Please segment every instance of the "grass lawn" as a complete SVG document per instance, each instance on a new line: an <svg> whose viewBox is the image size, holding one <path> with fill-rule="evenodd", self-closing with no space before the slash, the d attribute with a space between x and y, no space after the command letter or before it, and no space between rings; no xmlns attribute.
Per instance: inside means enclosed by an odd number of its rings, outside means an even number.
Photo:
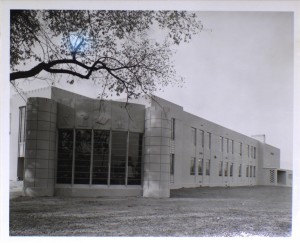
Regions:
<svg viewBox="0 0 300 243"><path fill-rule="evenodd" d="M171 198L159 199L136 197L114 198L78 198L44 197L40 198L18 197L10 199L10 236L202 236L291 236L292 206L292 189L283 187L260 187L210 188L179 189L171 191Z"/></svg>

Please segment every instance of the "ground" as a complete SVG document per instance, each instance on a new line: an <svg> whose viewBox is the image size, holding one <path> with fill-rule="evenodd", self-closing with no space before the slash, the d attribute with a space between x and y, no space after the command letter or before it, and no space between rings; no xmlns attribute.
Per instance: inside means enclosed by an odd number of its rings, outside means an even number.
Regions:
<svg viewBox="0 0 300 243"><path fill-rule="evenodd" d="M15 190L11 190L10 209L10 236L17 236L202 236L291 236L291 222L292 218L291 209L292 189L284 187L259 187L213 188L180 189L171 191L171 198L159 199L136 197L110 198L71 198L51 197L33 198L20 196Z"/></svg>

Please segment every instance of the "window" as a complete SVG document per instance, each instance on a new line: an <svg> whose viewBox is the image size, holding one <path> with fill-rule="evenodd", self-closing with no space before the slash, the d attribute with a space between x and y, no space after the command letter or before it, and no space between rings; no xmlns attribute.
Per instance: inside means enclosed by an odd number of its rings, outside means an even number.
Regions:
<svg viewBox="0 0 300 243"><path fill-rule="evenodd" d="M194 157L191 158L190 171L190 175L195 175L195 164L196 158Z"/></svg>
<svg viewBox="0 0 300 243"><path fill-rule="evenodd" d="M251 148L251 158L254 158L254 150L252 145Z"/></svg>
<svg viewBox="0 0 300 243"><path fill-rule="evenodd" d="M219 176L223 176L223 163L221 160L219 163Z"/></svg>
<svg viewBox="0 0 300 243"><path fill-rule="evenodd" d="M223 142L224 138L220 136L220 152L223 152L224 151L224 147Z"/></svg>
<svg viewBox="0 0 300 243"><path fill-rule="evenodd" d="M198 160L198 175L201 175L202 177L203 173L203 159L201 158L199 159Z"/></svg>
<svg viewBox="0 0 300 243"><path fill-rule="evenodd" d="M126 157L127 137L127 132L119 131L112 131L111 154L111 165L110 184L113 185L125 185L126 160L127 155Z"/></svg>
<svg viewBox="0 0 300 243"><path fill-rule="evenodd" d="M254 147L254 159L256 159L256 147Z"/></svg>
<svg viewBox="0 0 300 243"><path fill-rule="evenodd" d="M209 176L210 174L210 160L207 160L206 163L206 175Z"/></svg>
<svg viewBox="0 0 300 243"><path fill-rule="evenodd" d="M242 164L239 165L239 169L238 176L241 177L242 175Z"/></svg>
<svg viewBox="0 0 300 243"><path fill-rule="evenodd" d="M26 106L21 106L23 107L19 107L19 126L18 143L18 147L19 145L18 152L18 157L24 157L25 153L25 138L26 130L25 132L26 124Z"/></svg>
<svg viewBox="0 0 300 243"><path fill-rule="evenodd" d="M72 173L73 153L73 145L74 141L73 136L74 138L74 133L72 129L63 129L58 131L58 137L57 158L57 183L67 184L71 184L72 182Z"/></svg>
<svg viewBox="0 0 300 243"><path fill-rule="evenodd" d="M203 149L204 145L204 131L202 130L200 130L200 138L201 146Z"/></svg>
<svg viewBox="0 0 300 243"><path fill-rule="evenodd" d="M251 164L250 169L250 177L252 177L252 168L253 166Z"/></svg>
<svg viewBox="0 0 300 243"><path fill-rule="evenodd" d="M242 143L240 143L240 152L239 153L241 157L242 155Z"/></svg>
<svg viewBox="0 0 300 243"><path fill-rule="evenodd" d="M174 162L175 156L174 158L175 155L174 154L170 154L170 174L173 175L174 175L174 164L175 160Z"/></svg>
<svg viewBox="0 0 300 243"><path fill-rule="evenodd" d="M256 166L253 166L253 177L256 177Z"/></svg>
<svg viewBox="0 0 300 243"><path fill-rule="evenodd" d="M228 176L228 162L226 162L225 165L224 172L224 176Z"/></svg>
<svg viewBox="0 0 300 243"><path fill-rule="evenodd" d="M247 146L248 157L250 157L250 145Z"/></svg>
<svg viewBox="0 0 300 243"><path fill-rule="evenodd" d="M74 184L89 184L90 180L90 176L91 154L91 130L76 130L75 155L74 179Z"/></svg>
<svg viewBox="0 0 300 243"><path fill-rule="evenodd" d="M175 155L171 153L170 156L170 183L174 183L174 174L175 170L174 172L175 168Z"/></svg>
<svg viewBox="0 0 300 243"><path fill-rule="evenodd" d="M108 183L109 163L109 147L110 133L109 131L101 130L96 130L94 131L93 156L93 175L92 184L106 184Z"/></svg>
<svg viewBox="0 0 300 243"><path fill-rule="evenodd" d="M175 140L175 118L171 118L171 139L174 140Z"/></svg>
<svg viewBox="0 0 300 243"><path fill-rule="evenodd" d="M233 166L234 166L232 162L230 165L230 177L233 177Z"/></svg>
<svg viewBox="0 0 300 243"><path fill-rule="evenodd" d="M196 128L193 128L192 126L191 130L192 142L195 147L197 143L197 139Z"/></svg>
<svg viewBox="0 0 300 243"><path fill-rule="evenodd" d="M226 138L226 152L229 153L229 140L230 139Z"/></svg>
<svg viewBox="0 0 300 243"><path fill-rule="evenodd" d="M130 131L129 135L128 154L128 158L127 179L127 185L141 185L141 174L142 154L142 143L143 139L142 138L142 134L138 133L131 133Z"/></svg>
<svg viewBox="0 0 300 243"><path fill-rule="evenodd" d="M249 177L249 165L247 165L246 170L246 177Z"/></svg>
<svg viewBox="0 0 300 243"><path fill-rule="evenodd" d="M234 142L235 141L231 140L231 153L234 154Z"/></svg>
<svg viewBox="0 0 300 243"><path fill-rule="evenodd" d="M58 134L57 170L57 184L87 184L118 185L141 185L142 144L143 138L143 134L137 133L130 133L122 131L91 130L87 129L77 130L69 129L59 129Z"/></svg>
<svg viewBox="0 0 300 243"><path fill-rule="evenodd" d="M207 148L210 149L211 149L211 133L207 132Z"/></svg>

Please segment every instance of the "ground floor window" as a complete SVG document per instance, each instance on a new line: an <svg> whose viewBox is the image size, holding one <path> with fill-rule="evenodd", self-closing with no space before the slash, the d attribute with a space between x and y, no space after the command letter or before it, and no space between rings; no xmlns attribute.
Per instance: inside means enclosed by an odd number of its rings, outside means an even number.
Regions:
<svg viewBox="0 0 300 243"><path fill-rule="evenodd" d="M142 141L142 134L119 131L96 130L80 129L76 130L70 129L62 129L58 131L57 175L57 183L62 184L92 184L115 185L141 185Z"/></svg>
<svg viewBox="0 0 300 243"><path fill-rule="evenodd" d="M173 183L174 183L174 178L175 162L175 156L172 152L170 155L170 182Z"/></svg>
<svg viewBox="0 0 300 243"><path fill-rule="evenodd" d="M210 160L207 160L206 163L206 175L209 176L210 174Z"/></svg>
<svg viewBox="0 0 300 243"><path fill-rule="evenodd" d="M195 167L196 169L195 164L196 158L194 157L192 157L190 163L190 175L195 175Z"/></svg>
<svg viewBox="0 0 300 243"><path fill-rule="evenodd" d="M233 166L234 166L232 162L230 165L230 177L233 177Z"/></svg>
<svg viewBox="0 0 300 243"><path fill-rule="evenodd" d="M226 162L225 165L224 172L224 176L227 177L228 175L228 162Z"/></svg>
<svg viewBox="0 0 300 243"><path fill-rule="evenodd" d="M223 176L223 163L221 160L219 163L219 176Z"/></svg>
<svg viewBox="0 0 300 243"><path fill-rule="evenodd" d="M201 175L202 177L203 173L203 160L201 157L198 161L198 175Z"/></svg>

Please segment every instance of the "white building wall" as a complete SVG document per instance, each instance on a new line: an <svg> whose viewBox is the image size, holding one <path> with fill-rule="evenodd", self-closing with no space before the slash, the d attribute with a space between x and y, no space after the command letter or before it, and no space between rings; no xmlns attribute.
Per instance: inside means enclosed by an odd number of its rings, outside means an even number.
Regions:
<svg viewBox="0 0 300 243"><path fill-rule="evenodd" d="M174 183L171 182L171 189L186 187L213 186L236 186L257 185L258 167L258 151L259 141L213 123L204 119L188 113L184 111L182 107L157 97L155 97L157 102L152 102L152 106L159 107L158 103L168 109L170 118L175 118L175 140L172 142L175 146L175 160ZM196 159L196 167L194 176L190 174L190 166L192 157ZM203 159L203 171L202 175L198 175L198 167L199 159ZM196 145L194 145L192 133L192 128L196 128ZM223 171L222 176L219 176L219 162L223 161ZM206 166L208 161L210 161L210 175L206 175ZM246 176L246 171L248 165L252 170L251 176ZM220 137L223 137L223 153L220 148ZM228 170L226 177L224 173L224 167L228 162ZM204 133L204 146L202 147L201 134L202 130ZM211 134L211 146L209 149L208 138L208 133ZM233 173L230 177L230 166L233 162ZM242 165L242 174L239 178L239 165ZM227 147L226 139L229 139L228 153ZM240 143L242 143L242 152L240 155ZM250 152L252 147L253 151L255 147L255 159L254 156L254 151ZM232 140L234 149L232 154ZM249 147L249 157L248 154L248 145ZM254 174L254 167L255 169L255 177Z"/></svg>

